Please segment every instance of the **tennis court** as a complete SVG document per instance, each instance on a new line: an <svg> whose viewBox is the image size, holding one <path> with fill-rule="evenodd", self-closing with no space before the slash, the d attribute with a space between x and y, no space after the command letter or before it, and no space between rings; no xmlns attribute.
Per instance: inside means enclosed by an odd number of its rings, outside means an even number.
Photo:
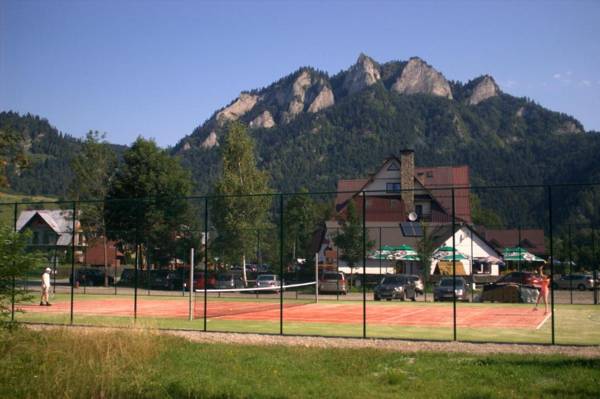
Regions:
<svg viewBox="0 0 600 399"><path fill-rule="evenodd" d="M303 300L287 299L281 304L277 298L228 298L209 298L206 305L206 314L208 319L262 321L271 322L280 320L280 309L283 308L283 319L287 322L310 323L363 324L363 308L361 303L354 303L327 301L316 303ZM451 304L437 305L414 303L392 303L374 304L369 303L366 312L366 322L371 325L433 327L453 327L453 315ZM513 306L476 305L461 307L457 312L457 326L469 328L486 328L537 329L543 326L549 316L542 311L534 312L531 306ZM80 316L134 317L134 308L130 298L103 298L74 302L73 312ZM137 317L150 318L176 318L187 319L189 315L189 303L187 298L170 299L148 298L137 298ZM48 307L36 305L20 305L20 309L28 313L59 314L68 314L70 310L70 301L59 301ZM204 312L203 302L196 301L194 313L196 318L203 318Z"/></svg>

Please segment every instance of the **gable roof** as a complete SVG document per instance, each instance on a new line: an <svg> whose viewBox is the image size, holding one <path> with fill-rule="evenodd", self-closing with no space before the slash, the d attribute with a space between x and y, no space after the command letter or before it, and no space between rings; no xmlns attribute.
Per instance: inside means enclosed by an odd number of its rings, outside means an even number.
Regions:
<svg viewBox="0 0 600 399"><path fill-rule="evenodd" d="M72 232L73 214L72 210L28 210L23 212L18 216L16 227L19 232L25 229L34 218L37 217L41 218L48 226L52 230L59 236L56 245L59 246L67 246L71 244L72 240Z"/></svg>
<svg viewBox="0 0 600 399"><path fill-rule="evenodd" d="M433 200L437 201L444 210L450 215L452 207L452 197L450 187L455 187L455 204L456 216L462 220L470 223L471 221L469 190L469 166L458 166L426 167L415 168L415 178L416 182L422 185L431 195ZM341 210L350 198L372 181L377 174L389 161L395 160L400 164L400 160L394 156L387 157L376 172L365 179L342 179L338 181L337 192L335 203L335 208L338 213Z"/></svg>
<svg viewBox="0 0 600 399"><path fill-rule="evenodd" d="M520 234L518 229L482 229L482 233L486 240L495 245L500 251L504 248L511 247L520 246L527 249L532 253L538 255L544 255L546 252L544 230L542 229L521 229ZM519 233L521 239L519 243Z"/></svg>

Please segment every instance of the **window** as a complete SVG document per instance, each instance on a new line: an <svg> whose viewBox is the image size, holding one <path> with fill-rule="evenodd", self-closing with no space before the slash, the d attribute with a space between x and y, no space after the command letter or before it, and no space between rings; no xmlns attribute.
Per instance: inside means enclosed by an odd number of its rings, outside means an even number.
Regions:
<svg viewBox="0 0 600 399"><path fill-rule="evenodd" d="M400 227L402 232L405 237L419 237L423 236L423 232L420 224L419 223L411 222L401 222Z"/></svg>
<svg viewBox="0 0 600 399"><path fill-rule="evenodd" d="M386 169L389 171L396 171L400 170L399 166L396 162L392 162L388 168Z"/></svg>
<svg viewBox="0 0 600 399"><path fill-rule="evenodd" d="M399 192L401 191L401 187L400 183L386 183L386 192Z"/></svg>
<svg viewBox="0 0 600 399"><path fill-rule="evenodd" d="M35 231L34 230L33 235L32 243L35 245L39 244L40 239L39 234L39 232Z"/></svg>
<svg viewBox="0 0 600 399"><path fill-rule="evenodd" d="M421 219L423 215L423 205L421 205L417 204L416 206L415 204L415 212L417 215L419 219Z"/></svg>

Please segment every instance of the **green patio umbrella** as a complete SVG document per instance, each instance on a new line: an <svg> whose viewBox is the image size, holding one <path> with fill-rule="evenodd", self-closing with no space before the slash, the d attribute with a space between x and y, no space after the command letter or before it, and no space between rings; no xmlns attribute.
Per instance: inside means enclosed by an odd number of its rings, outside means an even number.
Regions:
<svg viewBox="0 0 600 399"><path fill-rule="evenodd" d="M448 261L452 261L453 259L458 260L464 260L468 259L468 257L458 252L453 256L452 254L438 258L441 260Z"/></svg>
<svg viewBox="0 0 600 399"><path fill-rule="evenodd" d="M454 259L458 260L462 260L469 259L469 257L450 246L442 246L437 248L433 255L434 260L435 259L448 261L452 261Z"/></svg>
<svg viewBox="0 0 600 399"><path fill-rule="evenodd" d="M532 262L544 262L544 259L540 258L533 254L532 254L525 249L521 247L510 247L504 249L503 254L504 261L509 261Z"/></svg>

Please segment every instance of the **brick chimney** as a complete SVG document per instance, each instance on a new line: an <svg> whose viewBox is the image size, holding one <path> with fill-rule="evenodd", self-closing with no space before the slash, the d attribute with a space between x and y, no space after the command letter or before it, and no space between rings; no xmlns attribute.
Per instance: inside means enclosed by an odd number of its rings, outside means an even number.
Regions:
<svg viewBox="0 0 600 399"><path fill-rule="evenodd" d="M414 196L414 150L406 149L400 150L400 159L401 163L400 170L401 196L407 214L415 211Z"/></svg>

